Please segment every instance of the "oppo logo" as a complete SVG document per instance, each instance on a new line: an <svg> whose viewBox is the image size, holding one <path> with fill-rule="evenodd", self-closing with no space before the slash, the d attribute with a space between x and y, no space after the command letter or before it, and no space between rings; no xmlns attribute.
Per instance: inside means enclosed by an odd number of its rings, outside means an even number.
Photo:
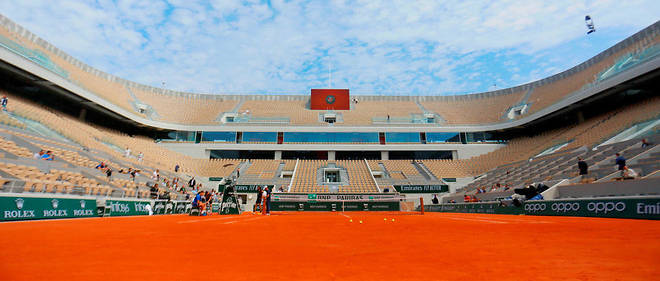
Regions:
<svg viewBox="0 0 660 281"><path fill-rule="evenodd" d="M625 210L627 205L623 202L591 202L587 204L587 210L596 213L602 212L604 214L614 211L620 212Z"/></svg>
<svg viewBox="0 0 660 281"><path fill-rule="evenodd" d="M577 211L581 208L580 207L579 203L575 202L573 203L554 203L551 205L551 209L556 212L562 212Z"/></svg>
<svg viewBox="0 0 660 281"><path fill-rule="evenodd" d="M525 204L524 208L526 212L527 211L534 212L538 211L542 211L546 210L546 206L545 204L541 204L538 203L534 204Z"/></svg>

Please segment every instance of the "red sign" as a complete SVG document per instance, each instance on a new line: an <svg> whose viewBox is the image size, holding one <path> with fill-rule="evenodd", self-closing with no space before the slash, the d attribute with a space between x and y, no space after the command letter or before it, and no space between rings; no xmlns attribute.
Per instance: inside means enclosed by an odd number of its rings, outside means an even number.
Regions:
<svg viewBox="0 0 660 281"><path fill-rule="evenodd" d="M310 108L313 110L349 110L350 106L349 89L311 89L311 97Z"/></svg>

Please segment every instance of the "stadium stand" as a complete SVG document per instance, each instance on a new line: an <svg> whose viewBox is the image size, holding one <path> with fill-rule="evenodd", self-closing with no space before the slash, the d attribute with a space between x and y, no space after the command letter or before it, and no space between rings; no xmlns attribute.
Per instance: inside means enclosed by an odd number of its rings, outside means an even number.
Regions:
<svg viewBox="0 0 660 281"><path fill-rule="evenodd" d="M436 100L420 102L425 108L439 115L449 124L483 124L499 122L505 117L507 110L519 102L526 92L522 90L512 93L505 93L491 96L481 95L473 97L463 96L451 96Z"/></svg>
<svg viewBox="0 0 660 281"><path fill-rule="evenodd" d="M319 112L308 109L309 98L305 96L276 96L272 95L248 96L207 95L172 91L139 84L122 79L93 68L77 60L5 17L0 15L0 43L7 48L37 63L87 91L125 110L135 116L175 124L200 125L220 125L217 119L224 112L238 113L235 123L306 125L323 123L319 116ZM592 87L626 69L655 57L660 50L657 22L651 26L641 31L589 60L568 70L545 79L512 88L490 92L457 96L407 97L365 96L359 98L359 103L353 103L351 111L336 111L341 115L336 126L368 125L385 122L391 125L413 124L420 114L437 114L445 121L433 123L455 124L486 124L511 121L504 117L509 109L518 105L528 105L528 109L517 117L523 117L541 110L581 91ZM139 105L148 106L153 112L142 111ZM477 111L480 114L463 114ZM385 119L389 115L391 120Z"/></svg>
<svg viewBox="0 0 660 281"><path fill-rule="evenodd" d="M223 112L231 111L238 104L237 100L223 98L218 96L202 95L195 95L181 96L154 94L145 91L139 88L132 88L131 91L140 103L149 105L153 111L152 117L157 116L154 120L172 123L198 125L218 123L216 120Z"/></svg>

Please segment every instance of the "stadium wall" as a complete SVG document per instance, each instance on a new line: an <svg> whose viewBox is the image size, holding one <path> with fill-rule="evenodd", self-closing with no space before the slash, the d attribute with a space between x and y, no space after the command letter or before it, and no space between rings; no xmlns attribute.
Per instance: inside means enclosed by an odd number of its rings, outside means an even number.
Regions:
<svg viewBox="0 0 660 281"><path fill-rule="evenodd" d="M394 144L387 145L369 144L240 144L218 143L177 143L161 142L160 145L171 150L185 154L198 159L209 159L211 150L258 150L281 151L386 151L455 151L459 159L466 159L494 151L505 146L504 144L492 144L488 143L478 144Z"/></svg>

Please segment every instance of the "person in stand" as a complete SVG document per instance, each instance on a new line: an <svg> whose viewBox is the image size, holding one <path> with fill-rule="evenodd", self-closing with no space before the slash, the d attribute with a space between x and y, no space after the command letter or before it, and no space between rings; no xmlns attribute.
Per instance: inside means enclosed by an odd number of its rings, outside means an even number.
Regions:
<svg viewBox="0 0 660 281"><path fill-rule="evenodd" d="M136 176L137 170L133 170L132 168L129 168L129 174L133 182L135 182L135 178Z"/></svg>
<svg viewBox="0 0 660 281"><path fill-rule="evenodd" d="M143 153L141 152L139 152L137 158L139 162L142 162L143 160Z"/></svg>
<svg viewBox="0 0 660 281"><path fill-rule="evenodd" d="M615 163L618 167L618 169L620 172L620 177L623 177L624 175L624 168L626 165L626 159L618 153L616 153L615 156L616 156Z"/></svg>
<svg viewBox="0 0 660 281"><path fill-rule="evenodd" d="M439 204L439 199L438 199L436 194L435 193L432 200L431 200L433 204Z"/></svg>
<svg viewBox="0 0 660 281"><path fill-rule="evenodd" d="M0 103L1 103L2 109L3 111L7 111L8 98L7 97L3 95L3 96Z"/></svg>
<svg viewBox="0 0 660 281"><path fill-rule="evenodd" d="M35 153L33 156L33 158L37 159L41 159L42 155L46 152L44 150L40 150L40 151Z"/></svg>
<svg viewBox="0 0 660 281"><path fill-rule="evenodd" d="M638 175L634 170L629 168L626 166L625 165L623 172L623 178L621 179L626 180L631 179L635 179Z"/></svg>
<svg viewBox="0 0 660 281"><path fill-rule="evenodd" d="M180 165L178 164L176 164L174 169L177 174L179 170L180 169Z"/></svg>
<svg viewBox="0 0 660 281"><path fill-rule="evenodd" d="M48 161L52 161L54 160L54 156L52 155L52 151L48 151L40 157L42 158L40 159Z"/></svg>
<svg viewBox="0 0 660 281"><path fill-rule="evenodd" d="M111 168L107 168L109 169L106 169L105 173L106 173L107 180L110 181L111 181L111 178L113 170Z"/></svg>
<svg viewBox="0 0 660 281"><path fill-rule="evenodd" d="M103 161L99 163L95 168L96 169L105 169L107 167L105 163Z"/></svg>
<svg viewBox="0 0 660 281"><path fill-rule="evenodd" d="M130 157L131 153L131 151L129 147L126 147L125 153L125 157L128 157L126 158Z"/></svg>
<svg viewBox="0 0 660 281"><path fill-rule="evenodd" d="M582 180L583 182L588 174L588 165L581 157L579 158L578 159L578 164L579 174L581 178L581 182Z"/></svg>
<svg viewBox="0 0 660 281"><path fill-rule="evenodd" d="M194 176L189 180L188 185L191 189L194 189L196 185L196 181Z"/></svg>
<svg viewBox="0 0 660 281"><path fill-rule="evenodd" d="M641 147L644 148L649 146L650 145L652 144L648 142L646 138L645 138L641 140L643 141L642 142Z"/></svg>
<svg viewBox="0 0 660 281"><path fill-rule="evenodd" d="M253 207L253 213L257 212L257 210L261 204L262 198L262 188L259 186L257 189L257 197L255 203L255 205Z"/></svg>

